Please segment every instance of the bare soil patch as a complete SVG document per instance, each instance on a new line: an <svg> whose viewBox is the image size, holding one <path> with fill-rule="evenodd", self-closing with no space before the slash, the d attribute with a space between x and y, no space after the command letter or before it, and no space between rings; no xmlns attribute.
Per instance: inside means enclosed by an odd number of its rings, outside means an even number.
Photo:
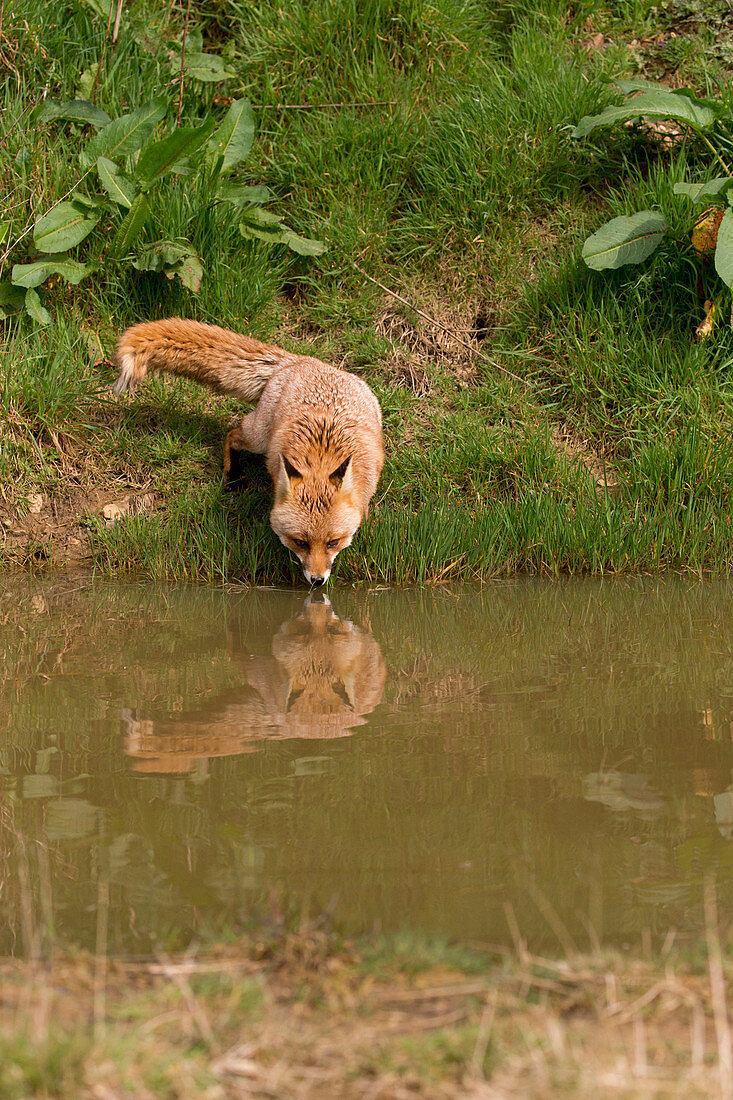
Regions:
<svg viewBox="0 0 733 1100"><path fill-rule="evenodd" d="M375 322L375 331L394 345L391 375L397 384L407 385L417 393L429 392L428 374L435 370L454 379L460 387L471 385L479 376L481 345L494 326L491 308L483 297L471 296L466 302L465 292L453 294L438 288L427 289L400 288L401 295L414 304L421 314L390 296L385 297L382 310Z"/></svg>
<svg viewBox="0 0 733 1100"><path fill-rule="evenodd" d="M72 567L82 565L90 557L89 516L97 514L104 523L110 526L123 516L139 514L154 508L156 497L144 486L132 488L119 485L101 488L75 485L71 482L59 493L35 493L28 498L29 510L0 501L0 546L6 562L21 565L42 564L47 561Z"/></svg>
<svg viewBox="0 0 733 1100"><path fill-rule="evenodd" d="M599 496L616 492L620 487L620 483L612 466L605 457L590 441L582 439L569 425L555 425L551 438L553 446L571 464L578 463L589 473L595 483L596 491Z"/></svg>

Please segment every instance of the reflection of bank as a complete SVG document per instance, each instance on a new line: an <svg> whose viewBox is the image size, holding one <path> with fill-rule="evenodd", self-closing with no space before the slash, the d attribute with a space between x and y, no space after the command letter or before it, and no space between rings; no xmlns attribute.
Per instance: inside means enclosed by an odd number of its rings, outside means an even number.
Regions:
<svg viewBox="0 0 733 1100"><path fill-rule="evenodd" d="M242 670L244 683L223 693L200 708L156 716L151 711L122 709L126 753L133 758L135 771L150 773L191 773L197 760L255 751L257 742L266 739L322 739L348 736L381 701L387 672L381 650L370 631L336 615L326 595L308 597L298 615L282 624L273 635L269 653L257 655L253 650L261 649L261 633L255 639L253 626L235 619L229 623L227 633L229 654Z"/></svg>

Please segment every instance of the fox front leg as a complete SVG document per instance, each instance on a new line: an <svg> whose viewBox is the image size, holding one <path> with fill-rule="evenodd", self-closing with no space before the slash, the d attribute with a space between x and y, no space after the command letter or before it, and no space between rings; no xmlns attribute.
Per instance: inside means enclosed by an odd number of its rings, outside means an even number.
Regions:
<svg viewBox="0 0 733 1100"><path fill-rule="evenodd" d="M223 468L225 484L228 489L236 488L241 484L243 470L242 453L264 454L266 449L258 431L254 412L244 418L239 426L229 431L225 439Z"/></svg>

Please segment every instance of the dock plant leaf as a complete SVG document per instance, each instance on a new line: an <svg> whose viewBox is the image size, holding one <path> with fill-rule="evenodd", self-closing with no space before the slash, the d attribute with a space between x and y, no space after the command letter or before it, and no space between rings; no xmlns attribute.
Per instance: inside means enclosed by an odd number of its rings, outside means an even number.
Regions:
<svg viewBox="0 0 733 1100"><path fill-rule="evenodd" d="M83 153L83 160L88 164L95 162L100 157L105 157L113 160L137 152L151 136L155 128L166 115L166 102L160 99L156 99L138 109L111 122L97 133L88 144Z"/></svg>
<svg viewBox="0 0 733 1100"><path fill-rule="evenodd" d="M92 213L86 203L75 200L70 202L59 203L35 223L33 234L34 245L42 252L49 253L64 252L80 243L95 227L99 219L98 215Z"/></svg>
<svg viewBox="0 0 733 1100"><path fill-rule="evenodd" d="M733 210L728 209L723 216L718 229L715 256L715 265L717 273L728 287L733 287Z"/></svg>
<svg viewBox="0 0 733 1100"><path fill-rule="evenodd" d="M152 184L173 168L176 163L196 152L210 137L215 124L213 119L200 127L180 127L161 140L150 144L142 150L135 171L136 177Z"/></svg>
<svg viewBox="0 0 733 1100"><path fill-rule="evenodd" d="M250 152L253 143L255 128L251 103L245 99L240 99L232 103L226 115L208 143L208 149L216 155L224 157L220 170L225 173L244 160Z"/></svg>
<svg viewBox="0 0 733 1100"><path fill-rule="evenodd" d="M34 118L35 123L44 123L56 120L69 120L90 124L98 129L108 125L111 121L110 116L102 109L86 100L78 99L61 103L48 98L40 107Z"/></svg>
<svg viewBox="0 0 733 1100"><path fill-rule="evenodd" d="M100 157L97 161L97 169L101 184L111 199L119 205L129 209L137 194L137 190L133 181L112 161L104 157Z"/></svg>
<svg viewBox="0 0 733 1100"><path fill-rule="evenodd" d="M653 211L642 211L629 217L623 216L612 219L587 239L583 247L582 256L588 266L595 270L618 268L626 264L634 264L642 262L653 252L668 229L668 224L662 215Z"/></svg>
<svg viewBox="0 0 733 1100"><path fill-rule="evenodd" d="M583 117L570 135L575 138L585 137L598 127L608 126L618 122L627 121L640 118L656 118L671 119L688 125L697 130L705 130L711 128L717 115L710 108L697 103L689 97L655 89L634 95L621 105L610 106L597 115Z"/></svg>
<svg viewBox="0 0 733 1100"><path fill-rule="evenodd" d="M675 183L673 189L675 194L688 196L694 203L700 203L718 195L724 195L727 190L733 186L733 177L727 176L721 176L703 183Z"/></svg>
<svg viewBox="0 0 733 1100"><path fill-rule="evenodd" d="M52 321L51 314L43 306L37 291L33 289L29 289L25 296L25 307L26 311L36 323L45 326L50 325Z"/></svg>
<svg viewBox="0 0 733 1100"><path fill-rule="evenodd" d="M29 288L36 287L42 284L45 280L53 275L58 274L71 284L76 285L84 278L96 270L96 265L81 263L73 259L49 257L29 264L15 264L12 270L11 279L14 286Z"/></svg>
<svg viewBox="0 0 733 1100"><path fill-rule="evenodd" d="M130 250L132 245L139 234L150 212L150 206L146 195L142 193L137 195L119 228L111 245L109 254L110 258L117 259L127 254Z"/></svg>

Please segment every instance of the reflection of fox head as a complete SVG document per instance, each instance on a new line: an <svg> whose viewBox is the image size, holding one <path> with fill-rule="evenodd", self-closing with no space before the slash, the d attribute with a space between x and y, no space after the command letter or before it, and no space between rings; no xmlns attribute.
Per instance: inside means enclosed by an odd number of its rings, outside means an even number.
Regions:
<svg viewBox="0 0 733 1100"><path fill-rule="evenodd" d="M279 474L275 483L275 498L270 517L271 526L284 545L295 553L301 562L306 579L313 585L320 586L328 579L336 555L350 544L363 516L361 496L356 487L351 456L329 471L327 462L325 469L301 471L284 455L280 455Z"/></svg>

